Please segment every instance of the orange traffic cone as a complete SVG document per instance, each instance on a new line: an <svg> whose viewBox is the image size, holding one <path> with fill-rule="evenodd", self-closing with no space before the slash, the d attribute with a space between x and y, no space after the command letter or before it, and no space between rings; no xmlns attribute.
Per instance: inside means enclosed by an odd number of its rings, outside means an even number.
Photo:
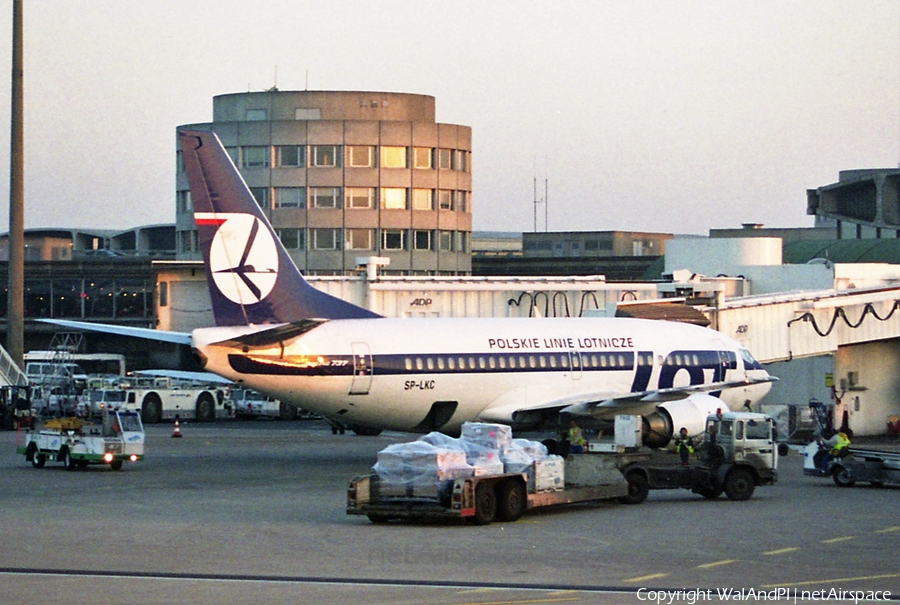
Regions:
<svg viewBox="0 0 900 605"><path fill-rule="evenodd" d="M177 415L174 422L174 428L172 436L174 438L181 438L182 436L180 429L179 417L178 419Z"/></svg>

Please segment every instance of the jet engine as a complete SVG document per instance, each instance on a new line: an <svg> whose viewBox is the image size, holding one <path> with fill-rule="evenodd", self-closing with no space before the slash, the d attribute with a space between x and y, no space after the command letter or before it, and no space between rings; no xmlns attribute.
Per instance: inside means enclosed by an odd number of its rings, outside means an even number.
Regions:
<svg viewBox="0 0 900 605"><path fill-rule="evenodd" d="M686 399L660 404L654 412L643 417L643 425L642 438L644 445L655 448L661 448L666 446L674 435L682 427L686 427L689 435L696 435L704 431L707 416L716 412L717 409L728 410L727 405L720 399L704 393L699 393L690 396Z"/></svg>

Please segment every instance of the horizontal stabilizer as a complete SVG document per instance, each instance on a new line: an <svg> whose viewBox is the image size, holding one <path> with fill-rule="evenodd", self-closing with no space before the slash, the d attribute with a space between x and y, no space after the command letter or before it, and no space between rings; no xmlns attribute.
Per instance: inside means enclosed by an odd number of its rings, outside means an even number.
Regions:
<svg viewBox="0 0 900 605"><path fill-rule="evenodd" d="M76 321L52 319L37 319L37 321L71 329L112 334L117 335L185 345L191 346L191 337L190 333L173 332L151 329Z"/></svg>

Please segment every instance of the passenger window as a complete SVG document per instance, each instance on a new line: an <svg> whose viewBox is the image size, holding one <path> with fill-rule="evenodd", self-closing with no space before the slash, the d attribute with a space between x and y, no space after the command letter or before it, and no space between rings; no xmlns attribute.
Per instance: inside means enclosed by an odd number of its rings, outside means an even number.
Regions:
<svg viewBox="0 0 900 605"><path fill-rule="evenodd" d="M549 355L550 367L552 368L556 368L557 366L557 360L555 356L551 355L550 357Z"/></svg>
<svg viewBox="0 0 900 605"><path fill-rule="evenodd" d="M744 430L744 425L743 421L737 421L735 429L735 439L743 439Z"/></svg>
<svg viewBox="0 0 900 605"><path fill-rule="evenodd" d="M539 359L539 363L541 368L546 368L547 366L547 361L545 357L540 355Z"/></svg>
<svg viewBox="0 0 900 605"><path fill-rule="evenodd" d="M525 358L523 357L519 357L519 362L518 366L523 369L527 367Z"/></svg>
<svg viewBox="0 0 900 605"><path fill-rule="evenodd" d="M479 360L479 368L481 369L485 369L486 367L485 358L483 357L479 357L478 362Z"/></svg>
<svg viewBox="0 0 900 605"><path fill-rule="evenodd" d="M439 357L438 359L437 357L437 366L439 370L444 370L445 368L445 361L443 357Z"/></svg>
<svg viewBox="0 0 900 605"><path fill-rule="evenodd" d="M434 368L434 362L433 358L426 358L426 364L429 371L433 370Z"/></svg>
<svg viewBox="0 0 900 605"><path fill-rule="evenodd" d="M413 370L412 369L413 365L411 359L407 357L405 360L405 366L407 371Z"/></svg>
<svg viewBox="0 0 900 605"><path fill-rule="evenodd" d="M416 358L416 369L420 371L424 370L423 365L423 360L420 358Z"/></svg>
<svg viewBox="0 0 900 605"><path fill-rule="evenodd" d="M447 363L450 370L455 370L455 359L451 357L447 358Z"/></svg>
<svg viewBox="0 0 900 605"><path fill-rule="evenodd" d="M504 357L500 356L498 362L499 360L499 366L501 369L505 369L506 367L506 360Z"/></svg>
<svg viewBox="0 0 900 605"><path fill-rule="evenodd" d="M496 359L493 357L489 357L488 360L489 366L491 369L495 369L497 364Z"/></svg>

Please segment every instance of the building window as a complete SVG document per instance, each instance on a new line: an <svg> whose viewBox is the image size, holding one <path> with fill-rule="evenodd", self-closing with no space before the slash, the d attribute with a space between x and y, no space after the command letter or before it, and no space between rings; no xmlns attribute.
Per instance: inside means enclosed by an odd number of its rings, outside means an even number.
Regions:
<svg viewBox="0 0 900 605"><path fill-rule="evenodd" d="M413 208L416 210L434 210L433 196L433 190L429 189L421 189L417 188L412 190L413 202Z"/></svg>
<svg viewBox="0 0 900 605"><path fill-rule="evenodd" d="M278 229L277 234L284 248L288 250L303 250L305 247L305 233L303 229L298 229Z"/></svg>
<svg viewBox="0 0 900 605"><path fill-rule="evenodd" d="M451 170L453 166L452 163L452 159L454 154L453 151L454 150L442 148L438 150L438 164L440 169Z"/></svg>
<svg viewBox="0 0 900 605"><path fill-rule="evenodd" d="M370 146L354 146L345 146L345 152L346 156L345 161L347 167L353 167L370 168L374 166L374 147Z"/></svg>
<svg viewBox="0 0 900 605"><path fill-rule="evenodd" d="M315 167L341 167L341 146L329 145L318 145L316 146L310 146L310 166Z"/></svg>
<svg viewBox="0 0 900 605"><path fill-rule="evenodd" d="M456 232L457 236L456 249L459 252L468 252L468 236L467 232L461 231Z"/></svg>
<svg viewBox="0 0 900 605"><path fill-rule="evenodd" d="M406 230L382 230L382 250L406 250Z"/></svg>
<svg viewBox="0 0 900 605"><path fill-rule="evenodd" d="M247 109L245 115L245 121L265 121L267 118L267 109Z"/></svg>
<svg viewBox="0 0 900 605"><path fill-rule="evenodd" d="M406 147L383 146L381 148L381 161L380 166L383 168L407 168L407 151Z"/></svg>
<svg viewBox="0 0 900 605"><path fill-rule="evenodd" d="M265 146L246 146L241 148L242 164L242 168L265 168L269 166L269 147Z"/></svg>
<svg viewBox="0 0 900 605"><path fill-rule="evenodd" d="M424 147L416 147L413 149L414 161L414 168L419 169L429 169L433 168L433 149Z"/></svg>
<svg viewBox="0 0 900 605"><path fill-rule="evenodd" d="M406 189L402 188L381 188L381 207L384 209L408 209L407 200Z"/></svg>
<svg viewBox="0 0 900 605"><path fill-rule="evenodd" d="M340 235L341 229L333 228L319 228L312 230L313 241L313 245L316 250L336 250L340 249Z"/></svg>
<svg viewBox="0 0 900 605"><path fill-rule="evenodd" d="M428 230L416 230L414 233L414 250L433 250L432 243L432 231Z"/></svg>
<svg viewBox="0 0 900 605"><path fill-rule="evenodd" d="M192 204L191 195L189 189L184 191L177 191L177 207L179 213L192 212Z"/></svg>
<svg viewBox="0 0 900 605"><path fill-rule="evenodd" d="M278 166L283 167L299 167L303 166L305 162L304 153L306 147L297 145L276 146Z"/></svg>
<svg viewBox="0 0 900 605"><path fill-rule="evenodd" d="M453 231L439 231L439 249L442 251L453 251Z"/></svg>
<svg viewBox="0 0 900 605"><path fill-rule="evenodd" d="M456 191L455 194L456 201L455 202L455 207L458 212L466 212L468 205L467 200L468 192L464 191Z"/></svg>
<svg viewBox="0 0 900 605"><path fill-rule="evenodd" d="M365 188L349 187L345 189L345 207L355 209L369 209L374 207L374 188Z"/></svg>
<svg viewBox="0 0 900 605"><path fill-rule="evenodd" d="M198 252L198 239L196 230L190 230L188 231L183 231L179 232L180 238L179 247L182 252Z"/></svg>
<svg viewBox="0 0 900 605"><path fill-rule="evenodd" d="M256 200L259 206L264 209L270 209L270 192L268 187L251 187L250 191Z"/></svg>
<svg viewBox="0 0 900 605"><path fill-rule="evenodd" d="M468 172L468 152L465 150L456 150L456 170L462 172Z"/></svg>
<svg viewBox="0 0 900 605"><path fill-rule="evenodd" d="M346 249L351 250L373 250L374 229L346 229Z"/></svg>
<svg viewBox="0 0 900 605"><path fill-rule="evenodd" d="M450 190L438 190L438 196L439 208L442 210L453 210L453 192Z"/></svg>
<svg viewBox="0 0 900 605"><path fill-rule="evenodd" d="M274 206L277 208L305 208L305 188L301 187L277 187L274 189L275 197L275 202Z"/></svg>
<svg viewBox="0 0 900 605"><path fill-rule="evenodd" d="M336 187L312 187L309 189L310 207L315 208L340 208L340 188Z"/></svg>

